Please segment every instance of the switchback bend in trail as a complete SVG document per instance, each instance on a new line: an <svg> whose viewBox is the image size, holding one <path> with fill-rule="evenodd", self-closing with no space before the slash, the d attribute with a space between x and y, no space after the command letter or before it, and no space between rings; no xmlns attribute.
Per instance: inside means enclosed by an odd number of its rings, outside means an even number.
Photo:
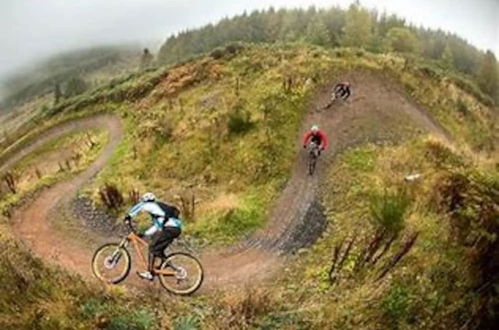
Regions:
<svg viewBox="0 0 499 330"><path fill-rule="evenodd" d="M391 140L399 138L394 132L401 127L412 126L423 132L430 132L445 140L449 139L444 131L425 111L407 97L395 82L380 74L367 71L354 71L344 73L343 78L349 80L355 88L348 104L333 105L332 109L316 112L317 108L327 103L331 85L319 90L309 106L309 111L302 127L302 133L313 123L318 123L331 138L331 148L319 161L317 175L309 176L306 169L306 158L300 147L300 141L295 141L298 152L289 180L270 211L266 226L238 245L229 248L206 251L200 256L205 272L204 290L228 287L232 284L239 286L243 283L252 283L269 277L285 263L287 254L314 243L327 225L319 199L320 179L324 174L324 165L342 150L350 146L368 141ZM96 238L91 240L75 242L73 235L67 235L53 225L52 217L62 210L67 210L78 189L90 181L104 168L123 137L123 127L119 118L110 114L99 114L87 118L79 119L53 127L43 134L37 140L17 151L15 155L0 165L0 170L5 170L49 140L70 132L97 128L106 129L109 133L108 143L98 157L87 169L68 180L41 191L31 202L15 210L12 215L13 230L39 257L56 263L87 278L92 278L91 259L96 246L111 239L98 233L92 233ZM141 287L145 284L129 278L125 283ZM73 229L81 227L82 233L89 230L83 226L72 226Z"/></svg>

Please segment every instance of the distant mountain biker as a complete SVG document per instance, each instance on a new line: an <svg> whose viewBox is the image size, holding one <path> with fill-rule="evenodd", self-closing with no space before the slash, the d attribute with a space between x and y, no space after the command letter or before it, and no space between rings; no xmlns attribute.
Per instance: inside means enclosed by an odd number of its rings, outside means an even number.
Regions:
<svg viewBox="0 0 499 330"><path fill-rule="evenodd" d="M350 96L351 94L350 83L348 82L341 82L337 84L336 85L333 90L333 98L339 97L346 101Z"/></svg>
<svg viewBox="0 0 499 330"><path fill-rule="evenodd" d="M325 150L328 146L329 145L329 141L327 136L323 131L319 129L319 126L314 124L308 132L304 135L303 140L303 148L306 148L309 143L313 142L318 146L319 150L319 156L321 150Z"/></svg>
<svg viewBox="0 0 499 330"><path fill-rule="evenodd" d="M156 258L165 258L164 250L172 243L174 239L180 236L181 232L182 223L179 217L180 211L176 207L157 201L153 193L148 192L142 196L141 200L134 206L130 210L125 218L125 224L131 227L131 221L136 215L142 211L146 212L150 215L153 222L152 226L144 232L144 235L151 237L151 241L149 248L148 269L137 274L144 279L153 280L153 276L152 272Z"/></svg>

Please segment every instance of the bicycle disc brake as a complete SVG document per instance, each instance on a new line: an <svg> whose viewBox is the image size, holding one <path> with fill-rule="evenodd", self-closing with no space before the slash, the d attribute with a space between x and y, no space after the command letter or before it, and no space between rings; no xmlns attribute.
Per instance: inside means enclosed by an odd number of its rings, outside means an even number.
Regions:
<svg viewBox="0 0 499 330"><path fill-rule="evenodd" d="M182 280L186 278L187 276L187 271L182 267L178 267L176 270L176 275L175 275L177 279Z"/></svg>
<svg viewBox="0 0 499 330"><path fill-rule="evenodd" d="M117 262L116 260L112 260L115 258L111 257L107 257L104 262L104 266L108 269L112 269L116 266Z"/></svg>
<svg viewBox="0 0 499 330"><path fill-rule="evenodd" d="M118 251L116 251L110 256L105 259L104 264L107 269L113 269L117 264L120 259L121 255L122 254Z"/></svg>

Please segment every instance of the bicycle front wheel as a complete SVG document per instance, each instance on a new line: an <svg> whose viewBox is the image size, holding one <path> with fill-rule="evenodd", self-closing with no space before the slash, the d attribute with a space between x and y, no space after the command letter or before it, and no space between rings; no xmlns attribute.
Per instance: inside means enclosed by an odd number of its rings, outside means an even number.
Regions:
<svg viewBox="0 0 499 330"><path fill-rule="evenodd" d="M314 174L317 160L317 157L315 155L311 154L310 153L308 166L309 171L309 175L313 175Z"/></svg>
<svg viewBox="0 0 499 330"><path fill-rule="evenodd" d="M117 284L124 280L129 274L131 266L131 260L129 252L124 248L119 246L119 244L112 243L106 244L97 249L92 260L92 269L95 276L100 280L106 283L113 284Z"/></svg>
<svg viewBox="0 0 499 330"><path fill-rule="evenodd" d="M203 269L200 262L190 254L182 252L176 252L166 257L160 268L158 275L161 283L164 288L171 293L178 295L189 295L195 292L201 285L203 281L204 275Z"/></svg>

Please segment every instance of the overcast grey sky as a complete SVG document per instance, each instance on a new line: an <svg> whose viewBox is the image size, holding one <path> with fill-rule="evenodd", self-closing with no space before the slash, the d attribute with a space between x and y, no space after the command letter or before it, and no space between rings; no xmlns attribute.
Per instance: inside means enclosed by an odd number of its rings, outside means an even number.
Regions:
<svg viewBox="0 0 499 330"><path fill-rule="evenodd" d="M140 41L152 47L156 46L170 34L183 29L200 26L227 16L239 14L246 10L274 7L305 7L312 5L327 7L334 5L347 7L353 0L160 0L0 0L0 78L22 66L62 50L87 47L91 45ZM362 0L362 4L368 7L395 13L416 24L455 32L482 49L492 48L499 55L499 0Z"/></svg>

